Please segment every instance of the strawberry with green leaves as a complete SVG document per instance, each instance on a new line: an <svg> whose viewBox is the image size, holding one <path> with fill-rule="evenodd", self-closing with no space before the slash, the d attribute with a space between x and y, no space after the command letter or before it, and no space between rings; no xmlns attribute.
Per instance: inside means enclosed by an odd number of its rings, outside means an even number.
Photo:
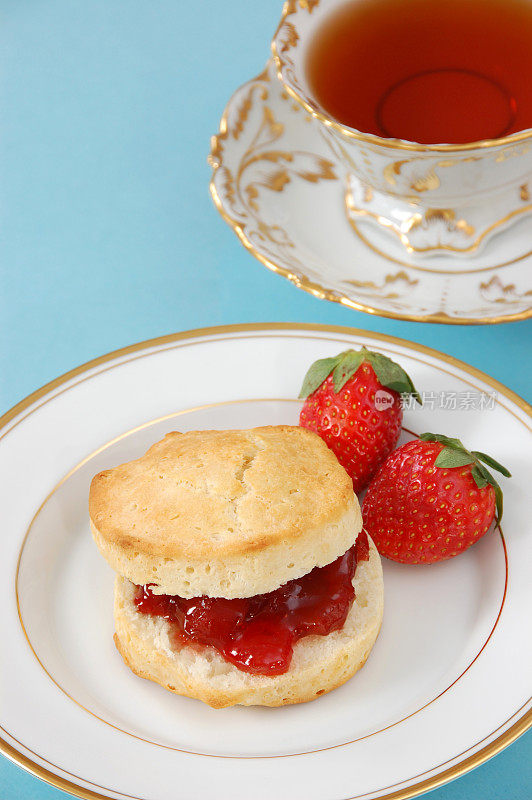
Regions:
<svg viewBox="0 0 532 800"><path fill-rule="evenodd" d="M318 433L334 453L352 478L354 490L357 494L364 489L386 457L394 448L400 435L403 415L401 400L401 395L413 395L418 402L422 402L408 374L396 363L382 354L370 351L363 347L360 351L350 349L333 357L321 359L313 363L305 377L300 395L305 400L300 415L300 425Z"/></svg>
<svg viewBox="0 0 532 800"><path fill-rule="evenodd" d="M506 477L510 477L508 470L484 452L467 450L460 440L426 432L416 440L406 443L389 455L369 487L363 502L363 516L364 526L382 555L396 561L414 564L427 564L451 558L466 550L488 531L495 517L500 521L503 506L502 489L485 465L499 472Z"/></svg>

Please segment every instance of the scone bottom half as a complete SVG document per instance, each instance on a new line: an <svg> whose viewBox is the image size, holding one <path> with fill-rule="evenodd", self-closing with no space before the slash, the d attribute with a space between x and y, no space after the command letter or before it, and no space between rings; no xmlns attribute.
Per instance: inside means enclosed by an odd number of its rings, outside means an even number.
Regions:
<svg viewBox="0 0 532 800"><path fill-rule="evenodd" d="M369 541L369 559L358 564L353 581L355 596L343 625L327 635L307 635L295 642L288 670L272 675L256 674L243 670L226 660L216 648L176 643L172 624L162 617L139 613L135 601L138 589L126 579L118 576L115 585L115 643L127 666L137 675L155 682L176 694L198 699L215 708L242 705L280 706L305 702L316 699L345 683L365 664L380 630L383 612L383 587L381 561L374 544Z"/></svg>

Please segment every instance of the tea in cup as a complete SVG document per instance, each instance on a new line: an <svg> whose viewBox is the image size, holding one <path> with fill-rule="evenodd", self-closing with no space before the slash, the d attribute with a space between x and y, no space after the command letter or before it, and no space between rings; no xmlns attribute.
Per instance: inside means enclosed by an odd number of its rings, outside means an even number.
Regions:
<svg viewBox="0 0 532 800"><path fill-rule="evenodd" d="M532 69L532 0L288 0L271 46L279 78L289 93L312 116L347 173L346 201L349 215L394 233L409 252L421 256L436 254L474 255L489 238L532 211L532 94L528 85Z"/></svg>

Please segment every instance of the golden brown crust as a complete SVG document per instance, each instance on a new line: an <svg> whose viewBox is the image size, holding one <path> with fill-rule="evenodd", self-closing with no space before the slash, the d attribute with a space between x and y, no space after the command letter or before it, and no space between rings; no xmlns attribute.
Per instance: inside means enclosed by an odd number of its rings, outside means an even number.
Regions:
<svg viewBox="0 0 532 800"><path fill-rule="evenodd" d="M185 646L175 649L170 640L167 620L137 613L132 601L134 588L126 579L117 578L115 586L115 643L125 662L135 674L160 684L174 693L199 699L215 708L222 708L236 704L278 706L309 701L341 685L363 666L379 632L383 610L383 589L380 559L375 547L371 541L369 561L358 564L354 581L356 597L343 628L326 636L307 636L296 643L292 662L287 673L271 677L247 674L225 661L219 653L211 648Z"/></svg>
<svg viewBox="0 0 532 800"><path fill-rule="evenodd" d="M157 592L188 597L200 594L231 597L251 595L269 591L285 582L332 561L350 547L361 527L360 511L349 477L334 455L316 434L296 426L272 426L249 430L173 432L151 447L141 458L95 475L91 485L89 503L92 532L101 551L114 569L136 583L157 583Z"/></svg>

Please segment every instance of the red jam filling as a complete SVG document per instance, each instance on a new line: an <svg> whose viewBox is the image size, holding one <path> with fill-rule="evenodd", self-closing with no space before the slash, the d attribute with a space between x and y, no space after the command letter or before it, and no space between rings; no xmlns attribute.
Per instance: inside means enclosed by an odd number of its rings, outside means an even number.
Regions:
<svg viewBox="0 0 532 800"><path fill-rule="evenodd" d="M204 596L187 599L176 596L152 594L150 584L137 588L135 602L138 612L164 617L171 624L176 641L182 644L197 644L215 647L226 660L242 670L253 674L272 675L282 674L289 669L295 642L307 635L326 635L343 627L355 595L352 582L357 562L369 559L369 547L366 533L361 531L354 546L332 563L291 581L269 593L241 599L212 598Z"/></svg>

